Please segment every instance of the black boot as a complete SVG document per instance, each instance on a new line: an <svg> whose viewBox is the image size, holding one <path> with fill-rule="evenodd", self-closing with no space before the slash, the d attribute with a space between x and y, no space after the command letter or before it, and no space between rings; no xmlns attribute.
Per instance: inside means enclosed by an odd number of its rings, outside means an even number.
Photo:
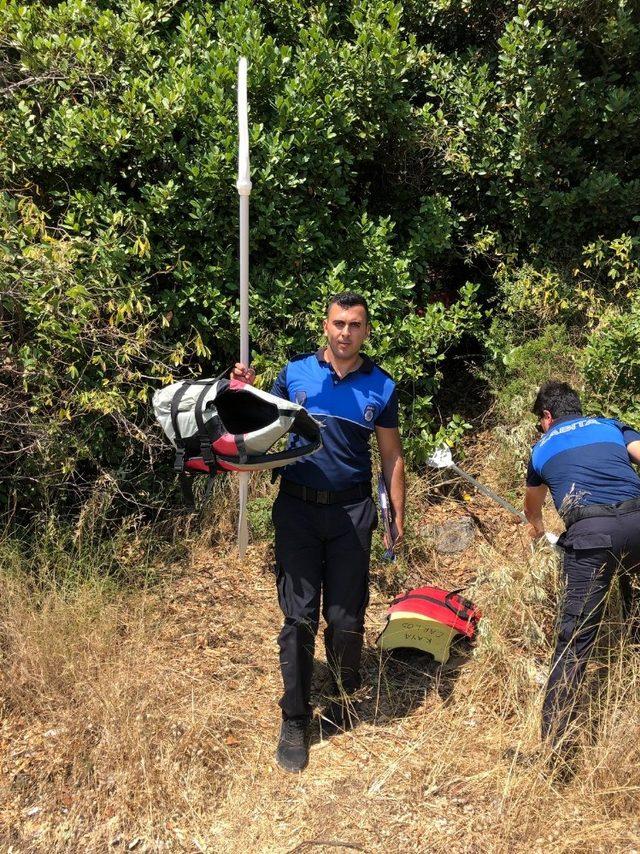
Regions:
<svg viewBox="0 0 640 854"><path fill-rule="evenodd" d="M295 717L287 720L283 720L276 755L277 764L284 770L290 772L300 772L307 766L309 757L310 721L309 717Z"/></svg>

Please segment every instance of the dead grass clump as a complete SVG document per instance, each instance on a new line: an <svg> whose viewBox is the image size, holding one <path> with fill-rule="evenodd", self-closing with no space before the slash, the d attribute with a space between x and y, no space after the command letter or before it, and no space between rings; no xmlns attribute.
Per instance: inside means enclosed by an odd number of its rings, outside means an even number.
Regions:
<svg viewBox="0 0 640 854"><path fill-rule="evenodd" d="M158 839L176 816L182 825L186 817L203 811L224 787L230 747L224 740L242 727L227 710L224 697L186 661L176 662L176 652L163 636L157 603L150 593L116 594L97 584L83 583L73 594L52 590L35 600L26 580L4 578L0 595L2 630L2 694L5 714L22 723L21 738L5 743L11 762L5 766L1 783L6 842L19 846L27 841L19 829L29 812L38 819L41 850L95 850L119 837Z"/></svg>
<svg viewBox="0 0 640 854"><path fill-rule="evenodd" d="M479 627L479 633L475 656L478 666L486 668L486 678L494 687L494 696L504 708L511 707L514 713L521 714L523 707L528 708L531 696L539 693L540 688L546 681L546 672L550 658L557 597L559 593L557 580L558 558L550 548L538 548L535 552L531 552L518 564L500 563L491 565L491 556L487 555L484 569L479 574L473 586L473 596L483 608L484 615Z"/></svg>

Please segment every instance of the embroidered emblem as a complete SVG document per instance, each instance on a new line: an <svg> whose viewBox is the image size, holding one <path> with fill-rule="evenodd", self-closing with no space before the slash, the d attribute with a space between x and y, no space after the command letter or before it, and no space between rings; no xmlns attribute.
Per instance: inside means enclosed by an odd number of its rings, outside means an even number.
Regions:
<svg viewBox="0 0 640 854"><path fill-rule="evenodd" d="M367 405L364 411L364 417L367 422L371 422L374 418L375 414L375 407L372 405Z"/></svg>

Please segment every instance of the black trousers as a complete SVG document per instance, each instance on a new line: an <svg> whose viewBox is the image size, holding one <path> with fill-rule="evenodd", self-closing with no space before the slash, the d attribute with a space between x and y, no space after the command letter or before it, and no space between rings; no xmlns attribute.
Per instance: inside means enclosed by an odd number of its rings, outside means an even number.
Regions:
<svg viewBox="0 0 640 854"><path fill-rule="evenodd" d="M349 694L360 686L359 670L363 640L365 612L369 596L369 567L371 536L377 522L376 507L371 497L342 505L315 505L281 492L274 503L272 514L275 530L278 599L285 618L279 637L280 661L284 690L280 704L284 718L311 715L310 699L315 640L319 623L321 599L323 615L327 624L324 636L327 658L338 688Z"/></svg>
<svg viewBox="0 0 640 854"><path fill-rule="evenodd" d="M640 629L632 585L632 576L640 572L640 510L609 517L597 517L581 520L571 525L558 542L564 550L563 566L566 582L566 592L559 607L557 640L543 706L542 723L542 735L558 745L575 715L575 702L602 618L610 585L614 575L619 574L623 603L623 613L636 642L640 640Z"/></svg>

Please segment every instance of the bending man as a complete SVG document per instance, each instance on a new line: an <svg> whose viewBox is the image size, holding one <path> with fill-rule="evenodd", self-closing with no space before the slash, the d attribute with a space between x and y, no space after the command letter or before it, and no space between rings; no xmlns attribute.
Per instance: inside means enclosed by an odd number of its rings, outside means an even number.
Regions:
<svg viewBox="0 0 640 854"><path fill-rule="evenodd" d="M548 488L567 529L557 543L564 551L563 566L566 582L565 600L559 605L558 635L543 707L542 736L558 747L574 715L575 700L601 621L610 584L615 573L619 571L625 616L632 620L632 593L630 574L640 570L640 479L631 464L640 462L640 433L616 420L583 416L578 394L566 383L549 381L540 388L532 410L539 418L539 429L544 435L533 448L528 468L525 513L531 525L531 534L536 538L544 534L542 508Z"/></svg>
<svg viewBox="0 0 640 854"><path fill-rule="evenodd" d="M398 424L398 400L394 380L360 350L371 331L367 303L361 295L345 293L331 299L324 322L327 345L315 353L296 356L281 371L271 392L300 404L323 423L323 448L317 453L283 469L279 493L273 507L278 597L285 621L279 636L280 660L284 691L280 704L283 717L276 758L283 770L298 772L307 765L312 708L310 700L315 638L319 625L320 605L327 625L324 636L327 659L336 683L336 699L324 713L322 723L326 735L352 726L350 696L360 685L360 664L368 593L371 534L377 523L376 508L371 495L372 468L369 441L375 432L399 538L404 530L404 466ZM232 375L252 383L255 374L239 363Z"/></svg>

